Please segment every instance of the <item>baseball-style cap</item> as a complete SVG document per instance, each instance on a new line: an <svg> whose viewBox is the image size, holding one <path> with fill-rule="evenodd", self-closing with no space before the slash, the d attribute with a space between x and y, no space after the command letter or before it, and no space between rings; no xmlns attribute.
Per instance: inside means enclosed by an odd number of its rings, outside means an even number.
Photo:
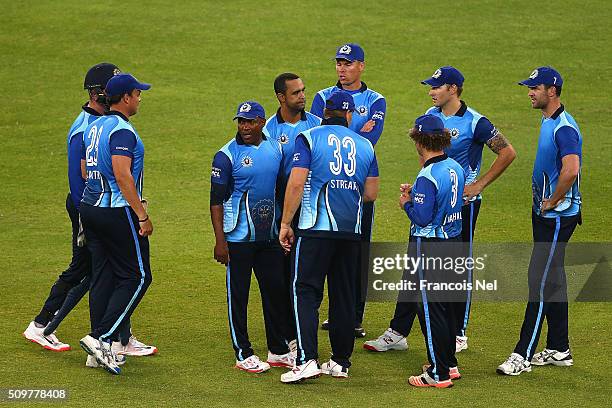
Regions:
<svg viewBox="0 0 612 408"><path fill-rule="evenodd" d="M343 59L349 61L356 61L365 62L365 54L363 49L360 45L353 43L348 43L338 47L336 53L335 59Z"/></svg>
<svg viewBox="0 0 612 408"><path fill-rule="evenodd" d="M421 133L428 134L438 134L444 132L444 124L442 120L438 117L430 114L426 114L418 117L415 121L414 127Z"/></svg>
<svg viewBox="0 0 612 408"><path fill-rule="evenodd" d="M255 101L247 101L238 105L237 109L237 113L233 119L242 118L250 120L256 119L258 117L265 119L265 111L262 105Z"/></svg>
<svg viewBox="0 0 612 408"><path fill-rule="evenodd" d="M559 72L553 68L549 66L542 66L544 67L539 67L532 71L532 72L528 79L520 82L517 84L531 87L535 87L541 84L548 85L554 85L558 87L562 87L563 80Z"/></svg>
<svg viewBox="0 0 612 408"><path fill-rule="evenodd" d="M438 69L432 74L431 78L421 81L422 85L423 84L429 85L433 87L437 87L441 86L445 84L451 85L455 84L459 87L463 87L464 77L459 70L451 66L443 66Z"/></svg>
<svg viewBox="0 0 612 408"><path fill-rule="evenodd" d="M327 99L325 108L329 110L355 111L354 110L355 107L354 102L352 95L347 92L343 90L339 90L329 95L331 96Z"/></svg>
<svg viewBox="0 0 612 408"><path fill-rule="evenodd" d="M149 84L139 82L135 77L130 74L123 73L114 76L110 79L106 85L105 92L108 97L112 96L125 94L130 92L135 89L143 90L147 90L151 88L151 85Z"/></svg>
<svg viewBox="0 0 612 408"><path fill-rule="evenodd" d="M106 85L110 78L121 73L120 69L116 65L109 63L99 63L90 68L86 74L84 81L84 89L105 88Z"/></svg>

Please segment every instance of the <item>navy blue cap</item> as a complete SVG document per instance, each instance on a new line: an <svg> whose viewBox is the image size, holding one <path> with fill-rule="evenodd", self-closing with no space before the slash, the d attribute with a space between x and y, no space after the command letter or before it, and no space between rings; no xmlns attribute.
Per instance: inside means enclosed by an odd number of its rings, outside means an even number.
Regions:
<svg viewBox="0 0 612 408"><path fill-rule="evenodd" d="M106 95L110 97L112 96L125 94L130 92L135 89L143 90L147 90L151 88L151 85L149 84L139 82L135 77L130 74L124 73L113 76L106 84L105 91Z"/></svg>
<svg viewBox="0 0 612 408"><path fill-rule="evenodd" d="M329 95L331 96L327 99L325 108L329 110L333 110L354 111L355 106L353 98L351 94L343 90L339 90Z"/></svg>
<svg viewBox="0 0 612 408"><path fill-rule="evenodd" d="M522 85L530 87L535 87L541 84L548 85L555 85L562 88L563 80L559 72L553 68L549 66L537 67L526 80L519 82L519 85Z"/></svg>
<svg viewBox="0 0 612 408"><path fill-rule="evenodd" d="M428 134L438 134L443 133L444 129L444 124L442 120L438 117L430 114L426 114L418 117L415 121L414 127L421 133Z"/></svg>
<svg viewBox="0 0 612 408"><path fill-rule="evenodd" d="M110 78L121 73L120 69L115 65L111 63L100 63L90 68L86 74L84 81L84 89L89 89L100 88L104 89L106 85Z"/></svg>
<svg viewBox="0 0 612 408"><path fill-rule="evenodd" d="M451 85L455 84L459 87L463 87L464 77L459 70L451 66L445 66L438 69L432 74L431 78L421 81L422 85L423 84L429 85L433 87L437 87L441 86L445 84Z"/></svg>
<svg viewBox="0 0 612 408"><path fill-rule="evenodd" d="M343 59L349 61L358 61L365 62L365 54L363 49L360 45L353 43L348 43L338 47L336 53L335 59Z"/></svg>
<svg viewBox="0 0 612 408"><path fill-rule="evenodd" d="M238 105L236 114L234 120L238 118L242 118L250 120L256 119L258 117L265 119L265 111L262 105L255 101L247 101Z"/></svg>

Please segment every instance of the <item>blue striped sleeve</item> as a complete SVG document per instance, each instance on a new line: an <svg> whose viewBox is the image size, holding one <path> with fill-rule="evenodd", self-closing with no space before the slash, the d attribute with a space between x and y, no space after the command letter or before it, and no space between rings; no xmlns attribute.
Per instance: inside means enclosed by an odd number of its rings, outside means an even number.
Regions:
<svg viewBox="0 0 612 408"><path fill-rule="evenodd" d="M581 156L581 151L578 132L573 128L569 126L564 126L555 131L555 142L559 150L559 155L561 158L567 155L574 154Z"/></svg>

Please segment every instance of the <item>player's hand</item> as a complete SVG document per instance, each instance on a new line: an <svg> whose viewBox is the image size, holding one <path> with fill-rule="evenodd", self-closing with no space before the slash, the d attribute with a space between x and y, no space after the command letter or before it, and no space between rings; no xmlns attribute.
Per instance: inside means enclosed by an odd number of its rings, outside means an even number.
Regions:
<svg viewBox="0 0 612 408"><path fill-rule="evenodd" d="M368 120L363 126L360 130L360 132L363 132L367 133L372 131L376 123L374 120Z"/></svg>
<svg viewBox="0 0 612 408"><path fill-rule="evenodd" d="M412 201L411 196L409 193L401 193L399 199L399 205L401 209L404 209L404 205L407 203Z"/></svg>
<svg viewBox="0 0 612 408"><path fill-rule="evenodd" d="M227 242L224 240L225 241L218 242L215 244L214 251L214 259L218 262L224 265L227 265L229 261L229 251Z"/></svg>
<svg viewBox="0 0 612 408"><path fill-rule="evenodd" d="M559 202L557 201L554 202L549 199L543 199L541 205L541 211L543 215L545 212L553 210L558 206Z"/></svg>
<svg viewBox="0 0 612 408"><path fill-rule="evenodd" d="M400 193L403 194L410 194L412 190L413 185L408 183L405 183L400 185Z"/></svg>
<svg viewBox="0 0 612 408"><path fill-rule="evenodd" d="M140 229L139 230L139 235L146 237L152 235L153 231L153 226L151 221L149 217L147 216L146 220L142 222L139 221L139 225Z"/></svg>
<svg viewBox="0 0 612 408"><path fill-rule="evenodd" d="M279 240L280 244L286 252L290 251L295 238L294 232L290 225L286 224L281 224L279 235Z"/></svg>
<svg viewBox="0 0 612 408"><path fill-rule="evenodd" d="M464 186L463 198L464 202L468 202L469 201L480 194L482 192L482 188L478 182L475 182Z"/></svg>

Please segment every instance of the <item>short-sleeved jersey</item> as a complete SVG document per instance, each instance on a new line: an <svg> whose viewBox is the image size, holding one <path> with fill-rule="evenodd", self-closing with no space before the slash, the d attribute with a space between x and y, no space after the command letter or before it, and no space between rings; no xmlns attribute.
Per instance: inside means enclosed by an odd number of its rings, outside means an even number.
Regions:
<svg viewBox="0 0 612 408"><path fill-rule="evenodd" d="M582 135L574 118L562 106L549 118L543 117L542 120L537 152L532 175L533 209L536 214L548 218L554 218L558 216L572 216L579 213L582 201L580 191L580 173L571 187L567 192L564 198L554 210L541 213L541 204L543 199L550 198L554 193L562 166L562 158L567 155L572 154L578 155L581 164L582 158Z"/></svg>
<svg viewBox="0 0 612 408"><path fill-rule="evenodd" d="M462 230L462 215L461 211L463 190L465 180L463 168L455 160L443 155L428 160L418 175L411 191L412 201L403 206L411 220L411 235L417 237L448 239L459 236Z"/></svg>
<svg viewBox="0 0 612 408"><path fill-rule="evenodd" d="M368 139L374 147L381 136L384 126L384 121L386 113L386 101L383 95L371 89L362 81L362 85L360 89L356 91L344 90L352 95L355 104L355 108L349 128L355 132ZM332 94L342 88L339 82L334 86L323 89L316 94L313 100L310 112L315 115L323 118L324 111L326 102ZM374 128L369 132L361 132L362 128L368 120L373 120L375 124Z"/></svg>
<svg viewBox="0 0 612 408"><path fill-rule="evenodd" d="M449 129L451 136L451 146L444 151L451 158L458 162L463 168L465 175L465 180L466 184L470 184L476 181L481 169L483 148L487 141L498 134L498 131L492 123L485 117L476 111L470 108L461 100L461 108L453 116L446 116L439 107L431 107L426 113L434 115L438 117L443 121L445 128ZM481 199L480 194L474 199Z"/></svg>
<svg viewBox="0 0 612 408"><path fill-rule="evenodd" d="M223 202L223 228L227 242L244 242L265 241L273 239L277 236L278 224L279 205L276 200L276 187L283 156L280 144L275 140L264 135L263 140L257 146L244 143L238 133L235 138L230 141L217 152L214 158L210 182L224 185L226 196Z"/></svg>
<svg viewBox="0 0 612 408"><path fill-rule="evenodd" d="M263 131L264 135L275 140L281 145L283 152L283 175L286 181L291 171L292 165L292 161L295 145L295 140L297 136L301 132L320 125L321 121L320 117L315 116L309 112L302 112L300 120L295 123L289 123L284 121L280 113L280 108L276 114L270 117L267 121Z"/></svg>
<svg viewBox="0 0 612 408"><path fill-rule="evenodd" d="M82 198L85 185L85 181L82 176L80 162L81 164L81 149L83 141L83 134L87 126L92 122L101 116L86 104L82 106L82 110L70 128L67 138L68 177L71 198L76 208L78 208Z"/></svg>
<svg viewBox="0 0 612 408"><path fill-rule="evenodd" d="M378 177L378 168L372 144L366 139L344 126L335 124L332 120L321 126L302 132L298 137L293 158L294 167L309 168L309 173L304 188L297 234L303 236L316 236L341 239L359 239L361 231L361 220L364 190L366 177Z"/></svg>
<svg viewBox="0 0 612 408"><path fill-rule="evenodd" d="M82 202L89 205L103 207L126 207L130 205L123 195L116 180L113 169L112 160L113 155L127 156L132 158L131 171L138 197L142 198L144 161L144 146L142 141L135 129L125 116L117 112L110 112L105 116L101 117L88 125L84 132L83 157L86 162L86 169L87 177Z"/></svg>

